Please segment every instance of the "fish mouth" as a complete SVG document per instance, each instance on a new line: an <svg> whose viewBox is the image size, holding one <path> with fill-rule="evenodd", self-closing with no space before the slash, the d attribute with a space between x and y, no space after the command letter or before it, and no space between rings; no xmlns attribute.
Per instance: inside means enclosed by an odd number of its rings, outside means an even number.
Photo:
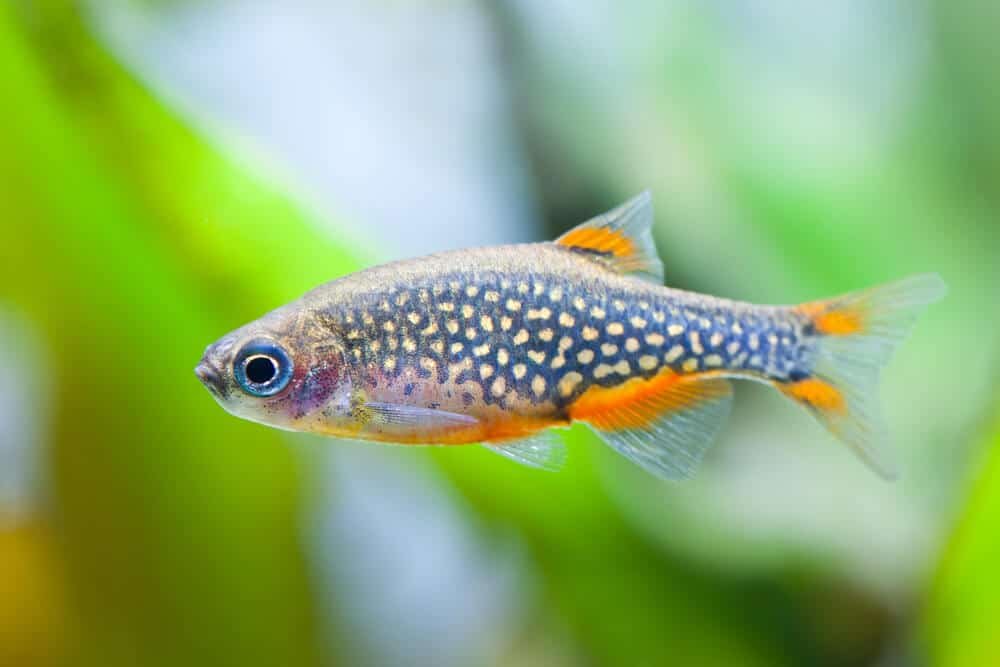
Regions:
<svg viewBox="0 0 1000 667"><path fill-rule="evenodd" d="M207 361L203 360L194 368L195 374L206 388L215 396L221 398L224 396L225 388L223 378L220 371Z"/></svg>

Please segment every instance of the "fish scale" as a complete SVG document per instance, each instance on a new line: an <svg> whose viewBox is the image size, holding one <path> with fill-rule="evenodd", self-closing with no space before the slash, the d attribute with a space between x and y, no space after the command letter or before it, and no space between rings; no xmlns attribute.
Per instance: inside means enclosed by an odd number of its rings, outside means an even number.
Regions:
<svg viewBox="0 0 1000 667"><path fill-rule="evenodd" d="M614 449L657 475L670 478L690 476L727 416L732 397L731 378L765 381L805 408L879 472L889 477L894 465L882 445L884 428L875 406L878 371L913 322L916 312L944 292L937 276L919 276L882 287L796 306L761 306L663 287L661 266L651 235L652 207L647 193L568 232L554 242L459 250L372 267L318 287L297 300L225 336L207 349L196 372L219 403L232 414L286 429L405 444L485 444L494 451L529 465L550 468L562 460L561 443L549 429L579 421L589 424Z"/></svg>
<svg viewBox="0 0 1000 667"><path fill-rule="evenodd" d="M593 384L611 388L633 377L651 377L667 366L680 375L711 369L745 372L780 378L808 374L804 349L800 344L803 321L788 314L758 312L749 307L666 288L639 304L626 289L587 293L558 276L516 275L501 277L474 272L449 274L430 284L390 287L372 295L367 304L328 313L328 321L350 323L346 337L350 353L368 368L373 385L393 380L411 368L419 379L461 385L470 382L480 385L483 402L501 404L513 393L537 404L550 403L562 408ZM449 369L469 358L471 365L450 376ZM502 377L503 392L494 391Z"/></svg>

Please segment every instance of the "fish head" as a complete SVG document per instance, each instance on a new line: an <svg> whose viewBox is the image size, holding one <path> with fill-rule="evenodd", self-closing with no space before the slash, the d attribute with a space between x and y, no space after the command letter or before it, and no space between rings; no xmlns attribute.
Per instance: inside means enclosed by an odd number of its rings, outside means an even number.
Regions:
<svg viewBox="0 0 1000 667"><path fill-rule="evenodd" d="M286 430L316 430L314 424L328 419L332 414L348 412L352 383L341 338L320 311L292 305L279 309L224 336L207 347L195 370L196 376L225 410L238 417Z"/></svg>

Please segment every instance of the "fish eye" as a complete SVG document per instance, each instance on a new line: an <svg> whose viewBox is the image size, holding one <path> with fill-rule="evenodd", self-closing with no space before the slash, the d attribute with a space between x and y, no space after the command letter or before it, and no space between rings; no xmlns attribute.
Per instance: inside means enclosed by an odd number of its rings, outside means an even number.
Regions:
<svg viewBox="0 0 1000 667"><path fill-rule="evenodd" d="M241 349L234 359L234 375L241 389L252 396L262 397L271 396L283 390L288 384L292 375L292 363L286 352L279 346L269 341L251 341Z"/></svg>

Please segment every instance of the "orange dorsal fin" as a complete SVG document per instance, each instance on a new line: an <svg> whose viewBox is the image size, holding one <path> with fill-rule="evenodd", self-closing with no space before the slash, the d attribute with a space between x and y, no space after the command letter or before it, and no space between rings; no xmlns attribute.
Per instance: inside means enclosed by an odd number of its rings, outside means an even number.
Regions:
<svg viewBox="0 0 1000 667"><path fill-rule="evenodd" d="M706 375L679 375L666 369L652 378L633 378L616 387L591 386L567 409L571 419L588 422L612 448L658 476L675 479L690 477L727 417L732 399L732 385L723 377Z"/></svg>
<svg viewBox="0 0 1000 667"><path fill-rule="evenodd" d="M650 193L646 191L616 208L581 224L562 235L554 242L572 250L619 273L633 274L659 284L663 282L663 267L656 250L652 235L653 212Z"/></svg>

